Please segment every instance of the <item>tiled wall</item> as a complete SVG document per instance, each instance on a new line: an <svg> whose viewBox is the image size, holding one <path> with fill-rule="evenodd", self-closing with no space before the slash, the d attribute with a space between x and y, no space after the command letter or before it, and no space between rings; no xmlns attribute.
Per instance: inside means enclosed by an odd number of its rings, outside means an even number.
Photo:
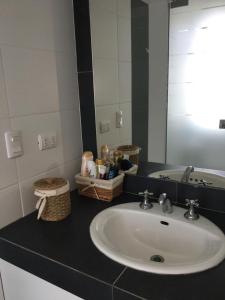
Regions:
<svg viewBox="0 0 225 300"><path fill-rule="evenodd" d="M166 145L166 134L167 112L168 88L168 37L169 39L168 30L168 19L169 17L168 0L151 0L151 4L149 6L149 39L150 43L149 48L150 52L149 53L149 103L148 144L149 153L148 154L148 161L165 163Z"/></svg>
<svg viewBox="0 0 225 300"><path fill-rule="evenodd" d="M79 170L82 147L76 65L72 0L13 0L9 1L0 1L0 10L1 14L0 21L0 227L5 225L33 211L36 200L33 195L32 185L35 180L45 176L62 176L68 178L73 189L74 185L73 175ZM4 138L4 132L11 129L17 129L22 131L24 155L16 159L7 159ZM37 141L37 133L43 133L55 130L57 134L57 147L49 150L39 151Z"/></svg>
<svg viewBox="0 0 225 300"><path fill-rule="evenodd" d="M130 0L110 0L106 1L98 0L90 0L90 11L91 29L92 49L94 80L95 105L96 115L96 127L98 148L104 143L114 145L131 143L131 13ZM110 131L106 133L101 134L99 128L100 121L110 121ZM123 120L124 124L122 128L116 128L116 112L122 110L123 112Z"/></svg>

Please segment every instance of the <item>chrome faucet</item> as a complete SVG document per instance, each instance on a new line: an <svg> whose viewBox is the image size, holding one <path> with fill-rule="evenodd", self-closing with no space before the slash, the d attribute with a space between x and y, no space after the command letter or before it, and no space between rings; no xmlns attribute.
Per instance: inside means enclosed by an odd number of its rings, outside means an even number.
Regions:
<svg viewBox="0 0 225 300"><path fill-rule="evenodd" d="M144 209L145 210L149 209L153 207L153 205L150 200L150 197L154 195L152 194L154 193L148 192L148 190L143 191L145 192L139 192L138 195L140 196L144 196L144 198L142 202L140 204L140 208Z"/></svg>
<svg viewBox="0 0 225 300"><path fill-rule="evenodd" d="M194 199L187 199L185 200L186 202L186 207L187 205L189 207L188 211L184 214L184 217L189 220L195 220L199 219L199 215L197 211L196 213L196 208L200 207L199 206L199 202L198 199L192 200Z"/></svg>
<svg viewBox="0 0 225 300"><path fill-rule="evenodd" d="M167 213L169 214L173 212L173 208L171 200L168 197L167 199L167 194L165 193L163 193L159 195L158 202L161 207L162 205L162 209L163 213Z"/></svg>
<svg viewBox="0 0 225 300"><path fill-rule="evenodd" d="M191 173L194 172L194 168L193 166L190 166L186 167L186 168L182 176L181 181L182 182L188 183L190 176Z"/></svg>

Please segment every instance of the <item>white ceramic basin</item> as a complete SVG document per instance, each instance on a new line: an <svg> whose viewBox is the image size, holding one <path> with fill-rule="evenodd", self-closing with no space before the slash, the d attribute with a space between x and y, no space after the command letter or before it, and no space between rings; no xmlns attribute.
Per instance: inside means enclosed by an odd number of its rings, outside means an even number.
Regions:
<svg viewBox="0 0 225 300"><path fill-rule="evenodd" d="M225 177L211 173L204 172L200 171L195 171L190 174L189 182L188 180L188 182L192 184L197 184L201 183L202 180L206 181L206 185L214 187L225 188ZM184 172L184 170L175 169L173 170L164 170L155 172L150 174L149 177L157 178L161 178L166 177L169 179L177 181L181 181L182 176Z"/></svg>
<svg viewBox="0 0 225 300"><path fill-rule="evenodd" d="M162 213L161 207L156 203L152 209L146 211L139 208L139 203L130 203L116 206L107 209L98 214L93 220L90 227L90 231L91 237L96 247L108 257L120 263L135 269L154 273L165 274L182 274L193 273L205 270L217 265L225 258L225 237L221 230L214 224L202 216L197 221L189 221L184 218L185 209L174 207L174 213L166 215ZM153 260L165 260L162 262L157 262Z"/></svg>

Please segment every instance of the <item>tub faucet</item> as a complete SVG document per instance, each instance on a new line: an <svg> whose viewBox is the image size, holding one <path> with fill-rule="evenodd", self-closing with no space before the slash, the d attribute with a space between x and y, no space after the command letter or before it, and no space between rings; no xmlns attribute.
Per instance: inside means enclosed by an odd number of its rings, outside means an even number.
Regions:
<svg viewBox="0 0 225 300"><path fill-rule="evenodd" d="M167 194L165 193L163 193L159 195L158 202L162 208L163 213L169 213L169 214L173 212L173 208L171 200L167 198Z"/></svg>
<svg viewBox="0 0 225 300"><path fill-rule="evenodd" d="M181 179L181 182L188 183L190 176L191 173L194 172L194 167L192 166L187 166L189 167L185 167L187 168L185 169Z"/></svg>

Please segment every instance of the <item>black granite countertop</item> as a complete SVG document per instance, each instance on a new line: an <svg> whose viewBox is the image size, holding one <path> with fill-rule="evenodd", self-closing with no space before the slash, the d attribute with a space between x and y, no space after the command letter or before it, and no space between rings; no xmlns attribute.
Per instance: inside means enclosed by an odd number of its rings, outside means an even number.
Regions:
<svg viewBox="0 0 225 300"><path fill-rule="evenodd" d="M51 222L37 221L35 212L0 230L0 257L5 260L35 275L84 299L97 300L109 300L113 299L120 300L133 300L138 299L161 300L200 300L225 299L225 261L218 266L207 271L188 275L160 275L133 270L117 263L108 258L97 250L91 240L89 232L89 227L92 220L97 213L110 206L131 201L138 201L137 197L125 193L111 203L107 203L79 196L73 191L72 196L72 215L62 222ZM205 210L200 212L219 226L225 233L225 214Z"/></svg>

